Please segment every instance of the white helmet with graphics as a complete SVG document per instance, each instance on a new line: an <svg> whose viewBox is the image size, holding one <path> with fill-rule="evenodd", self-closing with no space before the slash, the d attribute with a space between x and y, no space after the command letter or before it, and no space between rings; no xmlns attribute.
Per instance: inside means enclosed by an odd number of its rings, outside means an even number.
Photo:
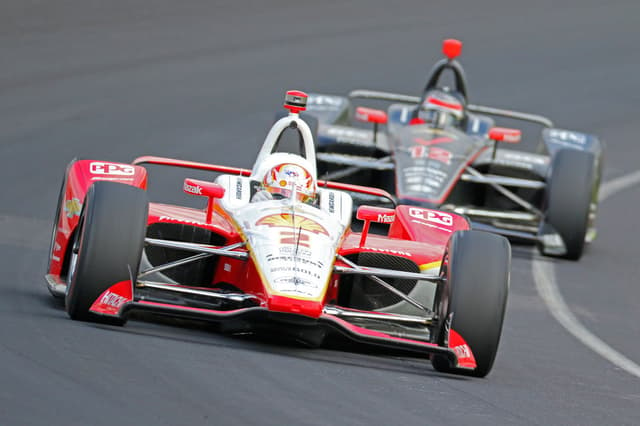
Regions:
<svg viewBox="0 0 640 426"><path fill-rule="evenodd" d="M298 201L305 202L309 202L314 200L317 192L317 183L315 178L309 170L313 170L306 159L298 155L286 153L275 153L266 159L264 163L260 168L263 173L262 184L263 189L271 194L278 194L282 197L287 198L295 197Z"/></svg>

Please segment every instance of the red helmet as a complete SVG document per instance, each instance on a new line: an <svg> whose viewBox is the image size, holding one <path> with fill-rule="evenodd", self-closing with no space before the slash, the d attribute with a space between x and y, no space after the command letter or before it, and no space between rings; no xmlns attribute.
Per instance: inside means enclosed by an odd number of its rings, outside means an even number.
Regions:
<svg viewBox="0 0 640 426"><path fill-rule="evenodd" d="M441 128L448 126L458 126L464 117L464 107L461 101L455 96L445 91L436 89L428 93L421 107L421 111L420 118L424 119L434 127Z"/></svg>
<svg viewBox="0 0 640 426"><path fill-rule="evenodd" d="M269 192L273 194L277 193L282 195L287 198L291 197L295 193L296 198L300 201L307 202L315 198L315 183L310 173L303 167L297 164L289 163L283 163L269 169L263 180L263 187Z"/></svg>

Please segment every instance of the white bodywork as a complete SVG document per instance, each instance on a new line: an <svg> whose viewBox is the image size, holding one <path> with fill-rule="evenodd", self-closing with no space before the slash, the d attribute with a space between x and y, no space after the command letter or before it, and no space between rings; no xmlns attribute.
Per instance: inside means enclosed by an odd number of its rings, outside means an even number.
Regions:
<svg viewBox="0 0 640 426"><path fill-rule="evenodd" d="M251 251L255 263L265 283L277 294L316 300L323 297L332 272L336 253L348 222L344 220L350 215L350 199L347 194L336 193L342 200L343 207L348 207L349 211L343 211L332 214L312 206L287 199L265 201L248 205L235 211L233 217L244 235Z"/></svg>
<svg viewBox="0 0 640 426"><path fill-rule="evenodd" d="M250 178L230 175L219 176L216 181L226 189L224 196L219 201L220 207L233 221L247 243L252 258L265 285L269 287L273 294L308 300L320 300L324 297L333 269L336 254L345 232L351 221L352 199L347 193L326 189L319 189L316 203L312 205L303 203L293 198L251 202L252 182L262 182L264 176L275 163L292 162L304 165L317 183L315 152L311 133L306 123L293 114L276 122L268 135L258 156ZM272 151L281 133L293 123L299 128L304 142L306 158L293 154Z"/></svg>

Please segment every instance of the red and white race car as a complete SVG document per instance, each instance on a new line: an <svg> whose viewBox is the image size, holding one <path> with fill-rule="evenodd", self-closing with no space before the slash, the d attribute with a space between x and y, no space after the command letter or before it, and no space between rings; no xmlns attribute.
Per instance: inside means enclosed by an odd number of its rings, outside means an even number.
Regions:
<svg viewBox="0 0 640 426"><path fill-rule="evenodd" d="M471 230L465 217L421 207L399 206L393 209L360 205L356 217L364 222L361 233L350 229L356 196L392 198L381 189L317 180L314 142L309 127L297 114L306 107L306 93L290 90L284 103L290 114L276 122L268 134L252 170L156 157L140 157L130 164L88 160L75 160L69 165L62 186L55 219L46 281L53 296L65 298L66 310L72 319L124 325L130 311L145 311L225 323L225 330L241 332L271 330L316 347L334 332L361 343L400 349L430 359L437 370L483 377L490 372L498 348L508 293L511 253L508 241L502 236ZM215 181L184 179L183 191L207 199L206 209L200 209L149 202L146 194L147 172L143 164L155 164L216 172ZM298 130L301 142L300 154L279 152L280 135L287 129Z"/></svg>

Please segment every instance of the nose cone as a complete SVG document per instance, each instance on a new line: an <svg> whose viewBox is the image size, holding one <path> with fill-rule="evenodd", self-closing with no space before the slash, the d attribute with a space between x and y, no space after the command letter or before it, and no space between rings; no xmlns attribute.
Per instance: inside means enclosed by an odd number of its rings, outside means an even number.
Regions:
<svg viewBox="0 0 640 426"><path fill-rule="evenodd" d="M323 302L321 301L304 300L278 295L272 295L268 300L267 304L269 311L295 314L302 315L313 318L319 318L322 313L323 307Z"/></svg>

